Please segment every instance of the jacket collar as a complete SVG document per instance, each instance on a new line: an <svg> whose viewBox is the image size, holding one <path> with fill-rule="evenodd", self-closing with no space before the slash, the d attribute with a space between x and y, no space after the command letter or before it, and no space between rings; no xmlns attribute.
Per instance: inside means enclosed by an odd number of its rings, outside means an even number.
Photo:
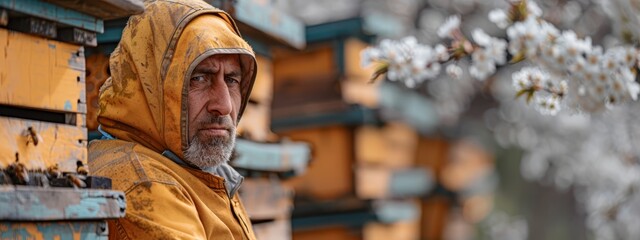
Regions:
<svg viewBox="0 0 640 240"><path fill-rule="evenodd" d="M188 163L184 161L179 157L175 154L169 150L162 151L162 155L179 165L188 168L205 172L222 178L226 181L224 181L225 188L230 199L232 199L240 187L244 179L245 178L241 175L232 167L226 162L217 166L203 169ZM102 140L109 139L117 139L111 135L107 132L102 129L101 126L98 126L98 130L102 135Z"/></svg>
<svg viewBox="0 0 640 240"><path fill-rule="evenodd" d="M214 167L207 168L203 169L197 167L182 160L175 154L167 149L161 154L179 165L188 168L205 172L222 178L225 180L224 183L228 195L231 200L240 187L244 179L245 178L241 175L226 162L221 164Z"/></svg>

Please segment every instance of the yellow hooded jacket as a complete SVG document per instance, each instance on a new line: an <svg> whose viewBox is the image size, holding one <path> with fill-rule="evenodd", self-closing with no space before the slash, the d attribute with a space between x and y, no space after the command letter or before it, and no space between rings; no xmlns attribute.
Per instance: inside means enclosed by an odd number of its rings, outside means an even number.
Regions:
<svg viewBox="0 0 640 240"><path fill-rule="evenodd" d="M111 239L255 239L250 221L236 193L243 178L227 164L204 170L191 167L183 162L183 149L188 148L187 93L189 75L196 65L207 57L217 54L239 54L243 74L241 83L242 99L238 120L243 111L256 76L256 65L253 50L241 37L233 20L226 13L199 0L157 0L145 2L145 12L130 18L123 32L122 39L110 58L111 76L101 88L99 116L100 129L108 140L94 140L89 145L89 163L94 175L110 177L113 182L113 188L126 192L127 208L125 218L109 222L109 234Z"/></svg>

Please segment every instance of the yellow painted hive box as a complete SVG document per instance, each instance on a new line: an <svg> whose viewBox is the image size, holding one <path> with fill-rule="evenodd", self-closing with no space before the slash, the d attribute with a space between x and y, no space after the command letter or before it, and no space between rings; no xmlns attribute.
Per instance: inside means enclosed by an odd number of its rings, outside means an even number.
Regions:
<svg viewBox="0 0 640 240"><path fill-rule="evenodd" d="M85 80L85 68L84 47L56 41L4 29L0 29L0 104L40 109L69 112L86 113Z"/></svg>

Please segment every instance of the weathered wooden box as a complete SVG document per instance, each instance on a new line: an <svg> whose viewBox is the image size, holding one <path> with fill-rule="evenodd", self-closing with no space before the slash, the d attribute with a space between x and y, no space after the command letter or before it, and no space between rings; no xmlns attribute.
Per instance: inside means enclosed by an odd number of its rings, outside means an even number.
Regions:
<svg viewBox="0 0 640 240"><path fill-rule="evenodd" d="M310 160L311 150L309 144L302 142L264 143L255 142L239 138L236 141L236 147L237 157L230 163L235 167L250 170L258 170L276 172L283 172L292 171L296 175L300 175L304 173Z"/></svg>
<svg viewBox="0 0 640 240"><path fill-rule="evenodd" d="M87 150L86 146L87 136L86 128L65 124L52 123L25 119L5 117L0 117L0 167L5 167L9 164L15 161L17 152L20 162L25 164L28 169L44 169L58 162L61 171L71 171L75 172L77 160L86 162L87 156ZM34 131L39 144L35 144L34 139L28 130L30 128Z"/></svg>
<svg viewBox="0 0 640 240"><path fill-rule="evenodd" d="M401 169L413 167L415 163L416 154L418 142L418 134L409 126L400 122L389 122L383 127L369 126L365 125L357 128L355 134L355 155L357 163L365 165L377 165L392 169Z"/></svg>
<svg viewBox="0 0 640 240"><path fill-rule="evenodd" d="M144 11L143 0L96 0L88 1L66 0L45 0L46 2L50 2L58 5L94 16L106 20L120 18L135 14L141 13Z"/></svg>
<svg viewBox="0 0 640 240"><path fill-rule="evenodd" d="M434 187L434 182L433 176L427 169L420 168L393 169L377 166L355 166L356 195L360 198L367 199L381 199L394 198L417 197L423 196Z"/></svg>
<svg viewBox="0 0 640 240"><path fill-rule="evenodd" d="M2 185L0 189L0 239L108 239L108 232L106 220L124 217L126 208L124 193L120 191L88 189L58 188L48 188L21 186Z"/></svg>
<svg viewBox="0 0 640 240"><path fill-rule="evenodd" d="M309 166L301 176L285 180L284 184L293 188L297 195L309 197L322 200L336 199L351 193L354 191L353 160L353 137L352 130L347 126L329 126L325 127L291 131L281 134L295 141L301 141L306 142L312 147L312 159L309 163Z"/></svg>
<svg viewBox="0 0 640 240"><path fill-rule="evenodd" d="M0 104L57 111L76 113L86 113L85 78L85 68L84 47L60 42L4 29L0 29L0 74Z"/></svg>

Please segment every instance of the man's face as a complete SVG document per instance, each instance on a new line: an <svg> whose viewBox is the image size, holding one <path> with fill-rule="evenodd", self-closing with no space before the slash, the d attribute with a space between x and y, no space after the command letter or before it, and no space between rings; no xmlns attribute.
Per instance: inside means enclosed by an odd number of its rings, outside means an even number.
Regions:
<svg viewBox="0 0 640 240"><path fill-rule="evenodd" d="M204 60L196 66L189 79L188 96L188 129L189 147L184 153L186 161L201 168L212 167L229 160L235 141L235 128L238 112L241 102L241 70L238 55L214 55Z"/></svg>

